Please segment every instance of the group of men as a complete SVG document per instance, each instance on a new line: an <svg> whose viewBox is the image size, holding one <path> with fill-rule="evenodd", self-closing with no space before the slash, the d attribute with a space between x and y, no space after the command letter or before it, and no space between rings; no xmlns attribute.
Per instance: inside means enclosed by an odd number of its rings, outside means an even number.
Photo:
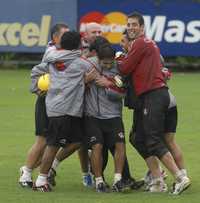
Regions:
<svg viewBox="0 0 200 203"><path fill-rule="evenodd" d="M122 192L127 186L133 189L138 189L143 185L143 181L137 181L131 176L126 155L124 129L122 117L122 103L124 96L126 105L134 110L133 127L130 134L130 141L145 161L149 170L145 178L146 188L148 192L165 192L169 189L165 183L163 171L160 166L159 161L168 169L175 179L171 193L179 194L189 187L191 183L184 165L182 153L174 138L177 122L177 110L175 98L169 91L166 82L166 71L161 62L159 49L153 40L146 38L144 34L144 18L140 13L134 12L128 16L126 30L123 34L121 44L124 54L116 58L115 51L111 45L102 35L101 26L96 23L88 23L82 39L78 32L70 31L66 24L56 24L51 31L51 42L48 46L41 63L33 68L31 74L31 91L38 95L35 111L36 135L36 142L29 151L26 163L20 170L21 172L19 182L21 186L45 192L51 191L55 183L56 170L60 163L78 149L83 177L83 185L88 186L94 185L97 192L106 192L110 190L103 173L108 161L108 150L113 156L115 172L111 191ZM47 92L41 92L37 85L38 78L45 73L50 73L50 85ZM34 184L32 178L32 170L40 165L40 172Z"/></svg>

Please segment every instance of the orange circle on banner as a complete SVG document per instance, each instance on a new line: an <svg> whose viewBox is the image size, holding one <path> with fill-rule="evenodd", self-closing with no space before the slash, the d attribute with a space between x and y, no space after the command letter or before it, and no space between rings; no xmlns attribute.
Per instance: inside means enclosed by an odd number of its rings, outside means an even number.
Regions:
<svg viewBox="0 0 200 203"><path fill-rule="evenodd" d="M122 37L122 34L125 29L127 20L127 16L124 14L120 12L111 12L104 16L103 21L101 22L103 34L110 42L114 44L119 43Z"/></svg>

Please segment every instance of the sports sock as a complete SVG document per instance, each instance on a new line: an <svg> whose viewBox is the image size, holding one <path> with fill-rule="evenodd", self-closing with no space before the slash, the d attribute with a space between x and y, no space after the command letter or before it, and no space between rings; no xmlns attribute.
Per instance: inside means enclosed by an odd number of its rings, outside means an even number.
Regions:
<svg viewBox="0 0 200 203"><path fill-rule="evenodd" d="M114 184L119 181L121 180L122 176L122 174L120 173L115 173L114 178Z"/></svg>
<svg viewBox="0 0 200 203"><path fill-rule="evenodd" d="M52 167L55 171L58 166L59 166L60 162L56 157L53 162Z"/></svg>
<svg viewBox="0 0 200 203"><path fill-rule="evenodd" d="M187 176L187 170L185 169L181 169L182 174L185 176Z"/></svg>
<svg viewBox="0 0 200 203"><path fill-rule="evenodd" d="M31 169L26 166L24 166L22 167L23 173L20 179L22 180L20 181L30 181L31 183L32 179L32 176L31 178L32 174L32 169Z"/></svg>
<svg viewBox="0 0 200 203"><path fill-rule="evenodd" d="M175 175L175 177L176 181L180 182L185 175L183 174L181 170L179 170Z"/></svg>
<svg viewBox="0 0 200 203"><path fill-rule="evenodd" d="M35 183L36 187L39 187L43 185L47 184L47 174L39 174L39 176L37 178Z"/></svg>
<svg viewBox="0 0 200 203"><path fill-rule="evenodd" d="M103 179L103 177L101 176L100 177L96 177L95 179L96 185L96 188L98 184L104 182Z"/></svg>

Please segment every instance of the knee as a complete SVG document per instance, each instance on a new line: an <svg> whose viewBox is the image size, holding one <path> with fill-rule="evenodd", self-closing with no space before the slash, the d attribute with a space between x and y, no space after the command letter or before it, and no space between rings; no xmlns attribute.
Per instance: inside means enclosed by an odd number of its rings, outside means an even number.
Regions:
<svg viewBox="0 0 200 203"><path fill-rule="evenodd" d="M103 147L102 144L97 143L99 144L95 144L92 146L92 150L98 151L102 151Z"/></svg>
<svg viewBox="0 0 200 203"><path fill-rule="evenodd" d="M164 155L169 151L165 145L162 141L157 142L148 144L147 145L148 151L151 156L158 156L156 157L160 158Z"/></svg>
<svg viewBox="0 0 200 203"><path fill-rule="evenodd" d="M145 146L144 142L134 141L133 144L133 146L137 151L143 159L145 159L149 157L150 155L148 151L146 146Z"/></svg>
<svg viewBox="0 0 200 203"><path fill-rule="evenodd" d="M164 140L166 144L168 147L168 148L173 149L174 147L175 145L176 147L176 143L174 137L174 133L169 133L165 134L165 139Z"/></svg>

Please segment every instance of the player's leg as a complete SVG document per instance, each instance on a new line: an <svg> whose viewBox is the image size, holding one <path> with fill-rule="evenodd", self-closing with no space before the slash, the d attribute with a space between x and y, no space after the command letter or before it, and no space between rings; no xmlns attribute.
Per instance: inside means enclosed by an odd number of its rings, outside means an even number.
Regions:
<svg viewBox="0 0 200 203"><path fill-rule="evenodd" d="M112 148L114 148L114 155L113 153L114 165L115 171L113 184L112 189L114 191L118 192L123 190L124 188L124 186L122 180L122 172L124 167L125 155L125 141L124 128L122 120L120 117L115 118L103 120L101 122L104 133L105 146L107 146L111 151L112 153Z"/></svg>
<svg viewBox="0 0 200 203"><path fill-rule="evenodd" d="M169 96L168 90L164 88L162 88L154 91L146 95L144 101L143 112L147 112L143 114L143 122L144 130L146 137L146 144L148 148L149 153L155 156L157 156L164 165L170 172L174 177L177 183L177 184L186 185L180 190L186 189L190 183L190 182L189 178L188 178L182 174L180 170L177 166L174 160L174 159L163 141L165 128L164 130L166 112L168 108L169 102L170 101ZM152 169L151 172L153 173Z"/></svg>
<svg viewBox="0 0 200 203"><path fill-rule="evenodd" d="M90 172L90 163L88 154L88 150L87 146L83 145L82 145L80 149L78 150L78 154L80 162L81 169L82 173L82 181L84 186L92 186L93 182L92 180L92 176Z"/></svg>
<svg viewBox="0 0 200 203"><path fill-rule="evenodd" d="M51 185L50 187L47 177L48 179L48 173L50 169L56 154L59 148L60 147L54 146L47 145L47 146L44 153L41 163L40 168L40 172L36 180L35 184L34 189L44 192L48 192L51 191Z"/></svg>
<svg viewBox="0 0 200 203"><path fill-rule="evenodd" d="M47 141L47 146L44 153L41 164L40 169L40 173L36 180L35 184L34 189L44 192L48 192L51 191L51 187L49 183L48 182L48 173L51 167L56 154L60 147L65 147L65 146L67 142L67 137L70 132L71 126L71 116L65 115L67 116L54 117L50 117L49 119L49 123Z"/></svg>
<svg viewBox="0 0 200 203"><path fill-rule="evenodd" d="M56 156L53 162L50 171L49 169L48 178L48 182L53 186L57 185L56 184L56 182L55 178L57 173L57 169L62 161L66 159L71 155L77 150L80 148L81 144L79 143L67 143L65 147L64 148L60 148L56 155Z"/></svg>
<svg viewBox="0 0 200 203"><path fill-rule="evenodd" d="M171 153L179 169L180 169L186 172L183 156L180 146L176 143L175 137L175 133L166 133L165 135L165 139L167 146Z"/></svg>
<svg viewBox="0 0 200 203"><path fill-rule="evenodd" d="M91 117L86 117L85 120L85 126L86 134L88 138L88 144L92 151L91 154L91 161L92 171L95 177L95 183L96 191L99 192L108 192L108 190L106 186L103 178L102 169L102 152L104 140L102 135L100 119L98 119Z"/></svg>
<svg viewBox="0 0 200 203"><path fill-rule="evenodd" d="M166 114L165 125L165 134L164 139L168 148L172 155L178 167L183 173L187 174L185 167L183 155L180 147L177 143L175 139L175 136L177 124L177 106L172 106L174 107L169 108Z"/></svg>
<svg viewBox="0 0 200 203"><path fill-rule="evenodd" d="M163 186L165 186L164 180L163 179L161 175L159 164L157 158L156 160L156 155L154 155L151 148L149 150L149 146L152 142L149 141L150 137L149 135L148 138L149 143L147 143L147 135L152 132L154 131L148 131L150 125L148 122L149 122L150 112L146 105L150 103L145 101L145 97L141 97L143 98L139 98L138 103L137 109L136 110L133 124L134 128L131 133L130 136L130 141L131 143L136 149L143 158L152 174L150 179L149 180L146 184L146 188L148 191L155 192L162 192L166 190Z"/></svg>
<svg viewBox="0 0 200 203"><path fill-rule="evenodd" d="M65 146L65 147L60 148L56 155L56 156L53 162L50 170L48 176L48 180L51 185L54 186L56 185L55 177L56 175L56 171L61 162L67 158L71 155L77 150L79 149L83 142L83 132L81 127L82 123L82 119L77 117L73 117L71 116L69 117L70 121L70 127L69 125L70 130L67 133L67 142Z"/></svg>
<svg viewBox="0 0 200 203"><path fill-rule="evenodd" d="M48 124L48 118L46 112L45 100L45 96L38 96L35 106L35 122L36 134L36 138L35 142L28 152L25 166L21 167L20 170L20 175L19 182L22 187L32 187L32 173L33 169L37 167L40 163L44 150L46 146L46 139Z"/></svg>

